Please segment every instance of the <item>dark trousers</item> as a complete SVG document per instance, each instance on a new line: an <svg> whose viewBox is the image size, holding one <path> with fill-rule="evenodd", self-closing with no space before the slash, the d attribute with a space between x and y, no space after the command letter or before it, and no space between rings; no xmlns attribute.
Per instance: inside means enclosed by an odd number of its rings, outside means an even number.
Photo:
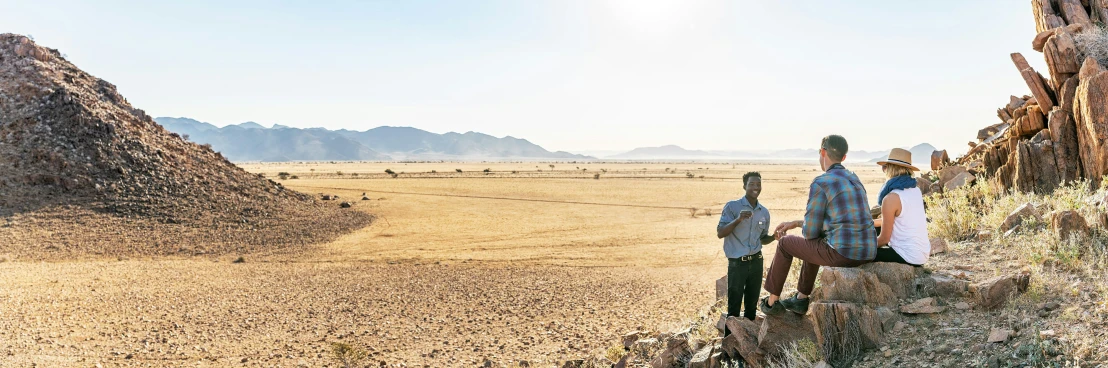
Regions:
<svg viewBox="0 0 1108 368"><path fill-rule="evenodd" d="M727 280L728 284L727 290L728 302L728 316L739 316L742 310L742 316L750 320L754 320L756 316L758 298L762 280L764 261L761 252L743 258L728 258ZM745 307L745 312L740 308Z"/></svg>
<svg viewBox="0 0 1108 368"><path fill-rule="evenodd" d="M917 267L920 267L921 265L912 264L903 259L895 250L889 247L881 247L877 249L876 256L873 262L891 262L905 264Z"/></svg>
<svg viewBox="0 0 1108 368"><path fill-rule="evenodd" d="M809 240L799 236L791 235L779 239L776 253L766 278L765 289L772 295L780 296L794 257L803 261L796 291L806 295L810 295L820 266L839 267L856 267L869 262L849 259L841 255L824 241L820 239L814 240Z"/></svg>

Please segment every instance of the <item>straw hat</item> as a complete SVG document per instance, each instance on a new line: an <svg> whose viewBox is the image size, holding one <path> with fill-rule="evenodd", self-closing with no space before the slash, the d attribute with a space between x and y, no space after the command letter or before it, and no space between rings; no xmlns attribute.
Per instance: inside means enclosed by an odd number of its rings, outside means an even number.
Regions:
<svg viewBox="0 0 1108 368"><path fill-rule="evenodd" d="M886 160L878 161L877 164L883 166L889 164L905 167L913 171L919 171L918 167L912 166L912 155L910 151L899 148L893 148Z"/></svg>

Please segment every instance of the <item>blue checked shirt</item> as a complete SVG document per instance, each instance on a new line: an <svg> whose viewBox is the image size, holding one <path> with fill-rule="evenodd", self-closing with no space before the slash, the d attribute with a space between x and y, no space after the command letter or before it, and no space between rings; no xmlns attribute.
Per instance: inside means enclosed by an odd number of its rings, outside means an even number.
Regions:
<svg viewBox="0 0 1108 368"><path fill-rule="evenodd" d="M841 255L849 259L870 261L875 258L877 246L877 235L869 209L866 189L854 173L847 170L840 164L834 164L823 174L814 179L811 185L802 235L809 240L823 239Z"/></svg>

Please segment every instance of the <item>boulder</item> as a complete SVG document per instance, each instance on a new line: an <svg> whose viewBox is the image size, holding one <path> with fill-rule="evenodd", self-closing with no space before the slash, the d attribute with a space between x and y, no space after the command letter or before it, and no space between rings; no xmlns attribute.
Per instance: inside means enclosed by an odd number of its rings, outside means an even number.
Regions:
<svg viewBox="0 0 1108 368"><path fill-rule="evenodd" d="M1001 232L1006 232L1017 226L1022 225L1025 219L1033 219L1037 222L1041 222L1042 220L1038 211L1034 205L1030 203L1026 203L1013 211L1006 217L1000 228Z"/></svg>
<svg viewBox="0 0 1108 368"><path fill-rule="evenodd" d="M1015 155L1014 168L1014 174L1012 180L1012 188L1018 191L1023 192L1051 193L1061 181L1059 176L1057 162L1049 131L1043 130L1029 140L1020 141Z"/></svg>
<svg viewBox="0 0 1108 368"><path fill-rule="evenodd" d="M726 321L728 317L728 313L721 313L720 319L716 322L716 327L720 334L720 336L724 336L726 332Z"/></svg>
<svg viewBox="0 0 1108 368"><path fill-rule="evenodd" d="M1092 26L1093 24L1083 5L1081 0L1057 0L1058 9L1057 10L1059 14L1063 17L1067 24L1079 24L1087 26Z"/></svg>
<svg viewBox="0 0 1108 368"><path fill-rule="evenodd" d="M942 238L930 238L930 255L933 255L947 252L949 248L948 244L946 240Z"/></svg>
<svg viewBox="0 0 1108 368"><path fill-rule="evenodd" d="M843 365L840 363L853 361L863 350L876 348L885 342L882 324L877 312L872 308L860 304L834 301L814 303L809 307L816 331L817 342L825 354L824 358L828 360L834 365Z"/></svg>
<svg viewBox="0 0 1108 368"><path fill-rule="evenodd" d="M877 307L875 311L880 322L883 331L888 332L892 331L897 323L900 322L900 315L889 308L885 307Z"/></svg>
<svg viewBox="0 0 1108 368"><path fill-rule="evenodd" d="M1090 229L1084 217L1076 211L1071 210L1053 212L1051 218L1051 226L1055 234L1063 241L1067 241L1076 234L1080 234L1080 236L1087 237L1090 233Z"/></svg>
<svg viewBox="0 0 1108 368"><path fill-rule="evenodd" d="M1040 32L1033 38L1032 42L1032 46L1034 50L1040 52L1044 52L1044 46L1048 39L1054 35L1054 30L1045 30Z"/></svg>
<svg viewBox="0 0 1108 368"><path fill-rule="evenodd" d="M970 291L976 294L977 305L986 310L995 310L1005 305L1010 297L1015 294L1026 290L1028 278L1025 274L1016 274L1018 275L1002 276L998 277L979 283L970 286Z"/></svg>
<svg viewBox="0 0 1108 368"><path fill-rule="evenodd" d="M1077 87L1079 84L1080 79L1076 76L1071 76L1071 77L1062 82L1062 88L1058 91L1059 95L1059 102L1061 106L1061 110L1068 114L1073 114L1073 104L1076 94Z"/></svg>
<svg viewBox="0 0 1108 368"><path fill-rule="evenodd" d="M926 196L931 193L931 186L932 184L930 180L922 176L916 178L917 182L917 186L921 191L922 195Z"/></svg>
<svg viewBox="0 0 1108 368"><path fill-rule="evenodd" d="M953 179L957 176L968 171L965 167L961 166L954 165L942 168L939 172L939 184L945 187L945 184Z"/></svg>
<svg viewBox="0 0 1108 368"><path fill-rule="evenodd" d="M1047 86L1044 82L1042 76L1038 73L1029 65L1024 57L1019 53L1012 53L1011 57L1013 61L1027 85L1043 111L1050 111L1054 106L1053 100Z"/></svg>
<svg viewBox="0 0 1108 368"><path fill-rule="evenodd" d="M915 284L914 280L923 274L923 268L915 267L903 264L887 262L871 262L858 267L857 269L874 274L882 284L887 285L893 293L896 298L909 298L915 295Z"/></svg>
<svg viewBox="0 0 1108 368"><path fill-rule="evenodd" d="M1092 74L1087 78L1082 78L1077 88L1074 103L1074 118L1076 122L1079 152L1082 167L1086 178L1098 180L1108 174L1108 74L1091 58L1086 58L1082 70L1082 74Z"/></svg>
<svg viewBox="0 0 1108 368"><path fill-rule="evenodd" d="M1077 128L1073 119L1068 110L1057 108L1050 113L1048 123L1051 139L1053 143L1056 166L1060 182L1065 183L1077 181L1083 177L1080 159L1080 149L1078 145ZM1076 83L1067 82L1067 86L1072 83L1076 88Z"/></svg>
<svg viewBox="0 0 1108 368"><path fill-rule="evenodd" d="M857 268L847 268L825 267L820 275L820 288L815 291L812 296L813 301L837 300L864 304L874 306L895 306L897 301L897 294L886 284L881 282L876 274Z"/></svg>
<svg viewBox="0 0 1108 368"><path fill-rule="evenodd" d="M1058 26L1057 23L1062 23L1060 18L1056 21L1052 20L1051 17L1058 18L1050 0L1032 0L1032 6L1037 32L1044 32L1051 31Z"/></svg>
<svg viewBox="0 0 1108 368"><path fill-rule="evenodd" d="M917 300L914 302L900 307L901 313L910 314L933 314L942 313L947 308L944 306L937 305L935 298L930 297Z"/></svg>
<svg viewBox="0 0 1108 368"><path fill-rule="evenodd" d="M951 298L952 297L961 297L967 295L969 290L969 285L968 281L942 274L936 273L932 273L926 277L916 278L916 289L919 294L935 297Z"/></svg>
<svg viewBox="0 0 1108 368"><path fill-rule="evenodd" d="M649 335L649 332L643 331L634 331L623 335L622 339L623 345L625 349L630 349L639 341L645 337Z"/></svg>
<svg viewBox="0 0 1108 368"><path fill-rule="evenodd" d="M721 350L733 359L742 359L751 367L760 367L763 360L763 353L759 348L759 343L758 336L760 327L753 322L744 318L729 317L726 321L728 328L733 332L725 338L722 343Z"/></svg>
<svg viewBox="0 0 1108 368"><path fill-rule="evenodd" d="M767 316L763 321L758 334L758 346L764 353L767 358L773 357L777 358L781 357L784 350L791 343L807 339L813 343L817 341L813 324L809 318L790 312L775 316Z"/></svg>
<svg viewBox="0 0 1108 368"><path fill-rule="evenodd" d="M1067 32L1061 30L1054 33L1045 43L1043 49L1051 79L1056 82L1063 82L1070 76L1079 72L1080 68L1080 60L1077 58L1079 53L1074 42L1072 35Z"/></svg>
<svg viewBox="0 0 1108 368"><path fill-rule="evenodd" d="M939 170L943 166L949 163L950 159L948 155L946 150L937 150L932 153L931 158L931 170Z"/></svg>
<svg viewBox="0 0 1108 368"><path fill-rule="evenodd" d="M968 172L964 172L959 174L944 184L944 192L956 189L972 183L976 180L976 177L972 174Z"/></svg>
<svg viewBox="0 0 1108 368"><path fill-rule="evenodd" d="M689 345L687 338L684 336L675 336L667 340L666 349L652 360L650 364L652 368L669 368L675 366L678 361L686 361L693 353L692 349Z"/></svg>
<svg viewBox="0 0 1108 368"><path fill-rule="evenodd" d="M999 343L1006 342L1013 331L1005 329L997 328L991 328L989 336L987 339L987 343Z"/></svg>
<svg viewBox="0 0 1108 368"><path fill-rule="evenodd" d="M728 285L727 280L727 275L725 275L719 279L715 281L716 298L721 299L727 296L727 289Z"/></svg>
<svg viewBox="0 0 1108 368"><path fill-rule="evenodd" d="M686 368L711 368L710 361L711 356L714 351L714 345L706 345L694 354L692 356L686 364Z"/></svg>

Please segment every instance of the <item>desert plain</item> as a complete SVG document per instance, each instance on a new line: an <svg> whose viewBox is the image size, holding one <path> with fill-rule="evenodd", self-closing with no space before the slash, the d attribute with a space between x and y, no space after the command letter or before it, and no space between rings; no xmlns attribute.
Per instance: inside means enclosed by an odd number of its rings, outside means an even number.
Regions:
<svg viewBox="0 0 1108 368"><path fill-rule="evenodd" d="M435 162L427 163L371 162L239 163L246 170L279 181L288 188L319 196L339 196L329 204L351 203L350 211L363 211L376 217L372 224L325 244L241 254L85 258L40 260L4 256L0 272L0 366L340 366L332 355L333 343L344 343L368 353L362 365L409 366L555 366L566 360L605 352L626 332L639 329L661 330L681 325L715 300L714 281L726 273L726 262L714 231L724 204L743 195L741 176L755 170L763 173L762 203L770 209L774 224L802 218L810 180L820 172L816 162ZM847 163L863 178L873 202L883 180L876 164ZM774 243L763 249L772 258Z"/></svg>

